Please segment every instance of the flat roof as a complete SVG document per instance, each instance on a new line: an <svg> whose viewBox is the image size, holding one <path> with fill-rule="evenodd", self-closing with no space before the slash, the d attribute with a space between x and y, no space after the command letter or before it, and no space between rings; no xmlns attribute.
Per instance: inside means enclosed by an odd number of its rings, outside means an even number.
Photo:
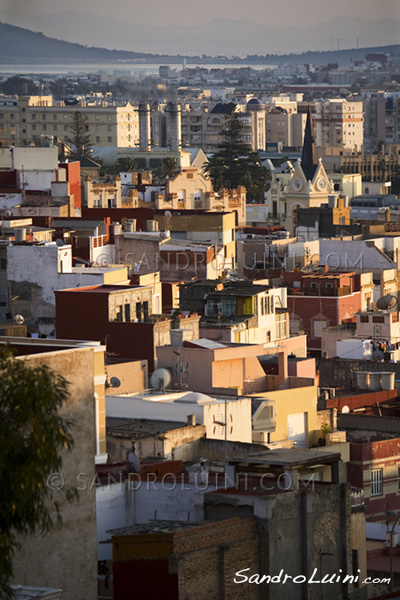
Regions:
<svg viewBox="0 0 400 600"><path fill-rule="evenodd" d="M137 438L142 438L169 431L184 428L188 426L187 422L177 421L165 421L153 419L138 419L132 418L106 417L106 429L107 433L119 437L126 439Z"/></svg>
<svg viewBox="0 0 400 600"><path fill-rule="evenodd" d="M281 448L255 454L249 454L242 458L229 459L229 463L246 466L250 464L257 465L262 465L281 466L290 468L294 468L300 465L327 464L337 462L341 457L340 453L329 452L317 450L298 448Z"/></svg>

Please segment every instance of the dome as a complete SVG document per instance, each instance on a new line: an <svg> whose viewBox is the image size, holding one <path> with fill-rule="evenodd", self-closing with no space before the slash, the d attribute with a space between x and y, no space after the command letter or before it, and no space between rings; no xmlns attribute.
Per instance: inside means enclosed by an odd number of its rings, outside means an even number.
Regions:
<svg viewBox="0 0 400 600"><path fill-rule="evenodd" d="M179 403L205 404L207 403L214 402L213 398L209 396L202 393L196 392L191 392L183 396L174 400L174 402Z"/></svg>
<svg viewBox="0 0 400 600"><path fill-rule="evenodd" d="M260 105L263 103L257 98L252 98L248 103L248 105Z"/></svg>

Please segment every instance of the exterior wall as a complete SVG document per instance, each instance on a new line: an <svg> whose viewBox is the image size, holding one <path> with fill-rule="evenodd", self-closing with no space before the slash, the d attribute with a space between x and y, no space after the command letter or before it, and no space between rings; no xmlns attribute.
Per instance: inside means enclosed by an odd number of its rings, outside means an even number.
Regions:
<svg viewBox="0 0 400 600"><path fill-rule="evenodd" d="M178 474L176 487L171 483L165 485L160 481L153 482L154 477L148 477L152 485L147 485L146 479L140 483L134 479L131 488L137 487L137 490L130 489L127 481L120 484L117 476L118 484L96 487L97 535L98 540L103 540L108 538L107 530L132 526L132 513L134 517L134 524L141 524L148 523L155 518L159 520L188 521L200 521L204 519L203 500L203 492L196 488L196 484L190 484L183 475ZM98 544L98 560L112 560L112 546L108 544ZM210 492L216 487L210 483L207 488Z"/></svg>
<svg viewBox="0 0 400 600"><path fill-rule="evenodd" d="M176 395L169 396L165 394L165 400L159 400L159 396L154 399L137 396L107 396L106 405L106 414L113 417L153 419L171 421L176 421L186 423L188 415L195 415L196 422L206 426L206 437L215 440L225 440L225 427L220 425L214 421L225 422L225 403L228 417L227 441L252 443L251 430L251 398L232 399L214 401L207 404L199 404L192 402L174 402Z"/></svg>
<svg viewBox="0 0 400 600"><path fill-rule="evenodd" d="M132 578L145 578L146 584L141 591L142 600L153 600L159 596L167 600L177 600L182 597L188 600L205 600L215 597L215 593L236 600L242 599L244 593L249 600L256 600L259 596L258 588L249 584L241 587L234 583L234 574L245 564L249 566L252 572L264 572L260 567L259 543L255 519L231 519L224 521L185 529L178 532L159 534L113 537L114 589L114 600L127 600L131 592ZM158 576L154 578L154 571Z"/></svg>
<svg viewBox="0 0 400 600"><path fill-rule="evenodd" d="M112 377L115 377L119 379L121 384L118 388L118 393L140 392L148 388L148 371L147 362L144 360L112 364L108 364L106 369L107 373L108 382L110 382Z"/></svg>
<svg viewBox="0 0 400 600"><path fill-rule="evenodd" d="M398 471L400 448L400 438L388 440L384 440L371 443L350 443L350 462L348 466L348 479L351 484L364 490L365 502L368 506L367 510L370 520L383 522L387 521L386 511L398 509L400 495ZM373 495L371 480L371 470L383 470L382 493Z"/></svg>
<svg viewBox="0 0 400 600"><path fill-rule="evenodd" d="M83 183L85 205L89 208L121 208L121 178L116 175L114 182L95 182L92 177L87 177Z"/></svg>
<svg viewBox="0 0 400 600"><path fill-rule="evenodd" d="M351 317L361 309L361 296L360 292L354 292L353 294L335 297L302 296L288 295L288 308L294 319L297 319L307 335L308 339L307 345L309 349L318 351L322 350L322 330L327 327L331 327L341 324L343 319Z"/></svg>
<svg viewBox="0 0 400 600"><path fill-rule="evenodd" d="M265 384L266 380L265 374L254 352L264 353L262 346L254 346L250 351L248 347L243 348L239 347L221 350L218 357L216 352L198 348L185 347L179 349L179 356L175 356L173 348L157 348L158 366L170 369L172 374L171 388L177 386L179 381L186 387L207 394L217 393L216 389L221 393L225 389L233 389L244 390L246 386L250 388L258 383ZM186 366L180 378L177 372L180 363Z"/></svg>
<svg viewBox="0 0 400 600"><path fill-rule="evenodd" d="M307 429L307 442L310 444L315 443L319 433L317 421L317 386L312 387L296 388L295 391L291 389L285 390L279 390L257 395L257 398L265 397L266 399L275 401L275 412L276 426L275 431L271 433L271 443L283 441L288 439L288 416L292 414L304 413L306 415Z"/></svg>
<svg viewBox="0 0 400 600"><path fill-rule="evenodd" d="M95 600L97 596L96 517L95 492L88 490L79 494L79 504L62 501L62 512L63 524L60 528L56 526L44 537L38 534L23 539L21 550L14 555L14 584L63 589L64 600ZM87 473L88 480L93 481L95 473L94 468L95 428L94 393L94 358L93 349L87 348L43 353L21 358L30 366L34 367L45 364L65 377L70 383L70 397L61 412L65 417L74 421L72 432L74 439L74 445L71 452L62 452L63 462L61 472L67 485L75 488L78 484L77 477L79 473Z"/></svg>
<svg viewBox="0 0 400 600"><path fill-rule="evenodd" d="M55 318L55 304L54 291L67 288L72 288L78 285L99 284L118 281L126 282L127 278L126 268L108 269L71 268L71 245L59 247L54 242L40 246L36 245L16 245L7 247L7 275L13 296L19 296L14 300L13 309L18 314L22 314L30 332L35 331L38 318Z"/></svg>
<svg viewBox="0 0 400 600"><path fill-rule="evenodd" d="M81 101L78 105L68 106L64 102L54 103L52 96L20 97L16 106L1 105L0 110L1 127L4 139L8 142L18 142L28 145L33 141L38 141L41 136L55 136L61 140L71 136L71 123L73 114L78 111L87 117L88 132L94 146L123 147L134 147L138 145L139 138L138 115L134 107L128 102L124 107L104 101Z"/></svg>

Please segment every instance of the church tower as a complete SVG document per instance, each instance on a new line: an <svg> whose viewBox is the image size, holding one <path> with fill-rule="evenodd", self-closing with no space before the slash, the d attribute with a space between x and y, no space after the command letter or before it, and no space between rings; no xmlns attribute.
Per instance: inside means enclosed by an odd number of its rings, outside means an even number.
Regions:
<svg viewBox="0 0 400 600"><path fill-rule="evenodd" d="M284 204L286 216L286 220L285 224L288 231L293 235L295 228L295 212L297 208L306 208L319 206L328 203L328 195L334 194L334 189L333 184L329 179L323 166L322 161L317 156L312 118L310 107L308 109L303 145L302 158L298 160L290 180L282 197Z"/></svg>

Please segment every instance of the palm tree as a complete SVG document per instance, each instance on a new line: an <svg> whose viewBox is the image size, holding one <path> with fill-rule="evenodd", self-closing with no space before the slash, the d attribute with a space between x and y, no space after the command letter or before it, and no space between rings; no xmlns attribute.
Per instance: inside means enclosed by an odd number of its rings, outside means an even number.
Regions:
<svg viewBox="0 0 400 600"><path fill-rule="evenodd" d="M180 171L177 163L177 159L172 157L167 157L162 160L160 171L160 175L164 178L174 178Z"/></svg>
<svg viewBox="0 0 400 600"><path fill-rule="evenodd" d="M130 172L137 171L141 170L141 166L136 162L136 160L131 157L123 157L118 159L116 166L118 171L125 172Z"/></svg>

